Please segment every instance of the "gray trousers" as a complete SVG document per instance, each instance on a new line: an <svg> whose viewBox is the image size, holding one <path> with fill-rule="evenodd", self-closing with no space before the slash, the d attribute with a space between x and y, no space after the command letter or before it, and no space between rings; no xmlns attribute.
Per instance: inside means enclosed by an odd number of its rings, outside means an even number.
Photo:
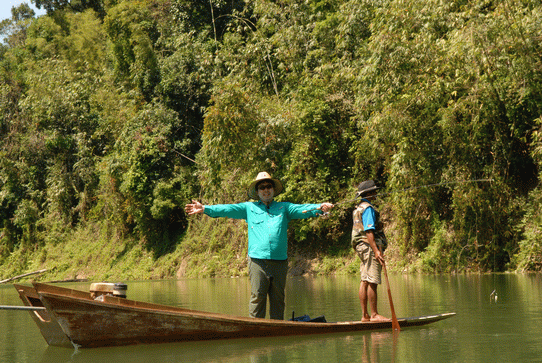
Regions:
<svg viewBox="0 0 542 363"><path fill-rule="evenodd" d="M251 289L251 294L249 306L249 312L251 317L260 318L265 318L266 310L267 296L269 296L270 307L269 314L271 319L284 320L285 298L285 289L288 266L288 261L271 260L257 259L249 257L248 264Z"/></svg>

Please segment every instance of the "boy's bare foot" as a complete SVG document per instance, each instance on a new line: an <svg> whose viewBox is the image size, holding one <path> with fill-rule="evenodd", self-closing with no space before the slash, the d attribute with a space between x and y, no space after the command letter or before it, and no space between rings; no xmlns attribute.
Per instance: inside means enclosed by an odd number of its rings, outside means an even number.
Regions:
<svg viewBox="0 0 542 363"><path fill-rule="evenodd" d="M391 321L391 319L384 317L378 314L372 315L370 321L377 322L386 322Z"/></svg>

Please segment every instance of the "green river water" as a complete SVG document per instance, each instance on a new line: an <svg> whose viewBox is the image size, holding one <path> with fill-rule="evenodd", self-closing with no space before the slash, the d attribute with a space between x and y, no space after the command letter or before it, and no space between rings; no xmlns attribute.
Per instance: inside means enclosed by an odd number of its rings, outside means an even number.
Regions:
<svg viewBox="0 0 542 363"><path fill-rule="evenodd" d="M189 342L92 349L72 349L47 346L29 313L24 311L0 310L0 363L77 362L140 363L195 362L432 362L542 362L542 274L488 274L484 275L389 275L390 285L398 318L453 312L458 313L455 317L425 326L403 329L399 334L388 331L349 333L295 337L240 339L202 342ZM246 316L248 312L249 287L247 278L193 279L158 281L122 281L128 284L128 298L200 310ZM358 320L361 314L357 293L359 282L357 276L334 276L330 277L290 277L287 286L286 316L307 314L313 317L324 315L328 321ZM23 305L11 284L0 285L0 305ZM390 316L386 286L379 287L379 309L381 314ZM88 290L90 283L60 284L72 288Z"/></svg>

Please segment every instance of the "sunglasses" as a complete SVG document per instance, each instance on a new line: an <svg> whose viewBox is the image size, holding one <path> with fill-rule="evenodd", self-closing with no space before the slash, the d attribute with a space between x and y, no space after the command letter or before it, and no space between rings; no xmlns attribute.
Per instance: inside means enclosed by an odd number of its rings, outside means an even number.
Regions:
<svg viewBox="0 0 542 363"><path fill-rule="evenodd" d="M258 186L258 190L272 189L274 188L273 184L263 184Z"/></svg>

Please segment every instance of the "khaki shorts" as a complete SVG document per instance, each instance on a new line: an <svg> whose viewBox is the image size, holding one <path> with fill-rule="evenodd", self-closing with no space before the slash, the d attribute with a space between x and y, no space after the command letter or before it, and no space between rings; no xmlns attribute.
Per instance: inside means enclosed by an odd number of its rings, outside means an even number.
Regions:
<svg viewBox="0 0 542 363"><path fill-rule="evenodd" d="M369 244L365 243L359 243L355 248L356 251L361 260L360 269L361 281L365 281L376 284L381 284L381 274L382 266L376 259L373 251Z"/></svg>

